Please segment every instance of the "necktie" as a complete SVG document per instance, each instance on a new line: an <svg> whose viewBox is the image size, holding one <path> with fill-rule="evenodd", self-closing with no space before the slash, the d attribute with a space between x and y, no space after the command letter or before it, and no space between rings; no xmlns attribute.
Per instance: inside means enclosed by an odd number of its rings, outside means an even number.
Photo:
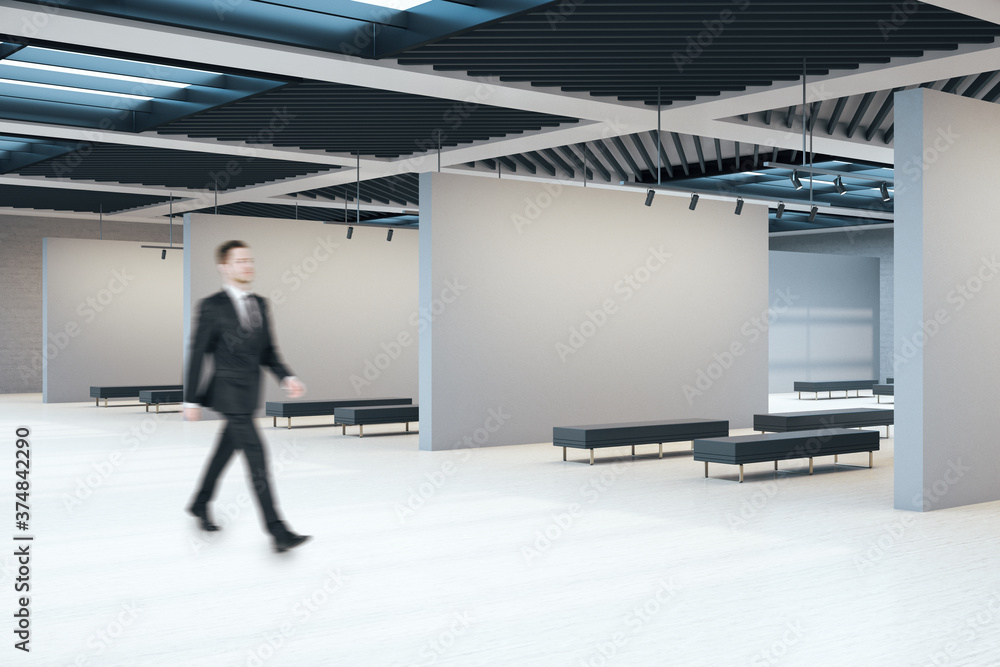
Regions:
<svg viewBox="0 0 1000 667"><path fill-rule="evenodd" d="M256 300L251 294L248 293L243 296L244 309L246 316L246 322L251 330L259 328L262 323L262 319Z"/></svg>

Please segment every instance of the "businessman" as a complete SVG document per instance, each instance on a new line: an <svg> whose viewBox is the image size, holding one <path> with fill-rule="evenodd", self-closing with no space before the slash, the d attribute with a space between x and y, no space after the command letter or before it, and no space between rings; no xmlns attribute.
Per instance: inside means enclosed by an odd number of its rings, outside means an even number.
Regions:
<svg viewBox="0 0 1000 667"><path fill-rule="evenodd" d="M185 420L198 421L202 404L225 415L226 423L205 469L200 487L187 511L198 519L201 529L214 532L220 528L211 520L209 508L219 477L235 450L242 450L246 458L251 480L266 529L271 534L275 551L282 552L300 545L310 537L291 532L279 516L270 483L266 453L251 416L257 407L261 378L260 366L265 366L273 372L290 399L304 395L305 387L282 363L273 340L266 300L248 291L255 275L254 257L250 248L243 241L231 240L216 249L216 263L223 280L223 289L201 301L190 349L184 400ZM214 371L205 391L199 392L203 360L206 355L213 355Z"/></svg>

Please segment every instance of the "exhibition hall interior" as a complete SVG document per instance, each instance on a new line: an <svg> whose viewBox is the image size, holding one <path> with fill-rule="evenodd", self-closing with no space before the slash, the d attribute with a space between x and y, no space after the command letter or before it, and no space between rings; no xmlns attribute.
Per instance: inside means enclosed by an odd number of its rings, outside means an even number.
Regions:
<svg viewBox="0 0 1000 667"><path fill-rule="evenodd" d="M1000 413L992 407L1000 365L1000 232L995 198L1000 175L1000 4L986 0L891 1L713 0L373 0L192 1L0 0L0 422L9 531L0 558L3 665L377 666L838 665L997 665L1000 652ZM230 239L246 243L222 259L216 250ZM225 402L239 382L244 412Z"/></svg>

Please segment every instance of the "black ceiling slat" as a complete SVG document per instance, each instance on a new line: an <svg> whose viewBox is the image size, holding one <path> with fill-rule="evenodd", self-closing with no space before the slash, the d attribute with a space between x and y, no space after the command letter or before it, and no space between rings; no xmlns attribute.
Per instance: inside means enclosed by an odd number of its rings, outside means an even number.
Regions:
<svg viewBox="0 0 1000 667"><path fill-rule="evenodd" d="M583 170L584 166L583 160L568 146L561 146L557 148L569 161L572 164L578 169ZM585 177L588 180L593 180L593 173L589 166L586 170Z"/></svg>
<svg viewBox="0 0 1000 667"><path fill-rule="evenodd" d="M497 158L500 163L510 171L516 173L517 169L516 163L511 159L505 156L501 156Z"/></svg>
<svg viewBox="0 0 1000 667"><path fill-rule="evenodd" d="M810 104L809 114L808 129L809 132L813 132L815 124L820 115L822 104L821 100Z"/></svg>
<svg viewBox="0 0 1000 667"><path fill-rule="evenodd" d="M832 135L838 124L848 100L848 97L842 97L838 99L834 109L828 122L826 130L828 135Z"/></svg>
<svg viewBox="0 0 1000 667"><path fill-rule="evenodd" d="M966 97L975 98L998 72L997 69L993 71L987 72L981 74L963 91L962 95Z"/></svg>
<svg viewBox="0 0 1000 667"><path fill-rule="evenodd" d="M706 164L704 156L703 147L701 143L701 137L697 135L693 135L693 139L700 169L703 174L707 173Z"/></svg>
<svg viewBox="0 0 1000 667"><path fill-rule="evenodd" d="M673 178L674 174L673 167L668 155L665 144L657 131L655 130L649 132L649 133L653 140L654 146L656 146L659 153L660 169L666 169L669 178Z"/></svg>
<svg viewBox="0 0 1000 667"><path fill-rule="evenodd" d="M769 109L764 112L764 123L769 126L771 124L772 114L772 110Z"/></svg>
<svg viewBox="0 0 1000 667"><path fill-rule="evenodd" d="M479 161L486 165L489 170L494 171L497 169L497 161L490 159L486 159Z"/></svg>
<svg viewBox="0 0 1000 667"><path fill-rule="evenodd" d="M684 172L685 176L690 175L688 162L679 136L676 132L670 132L673 141L676 152L677 150L680 165Z"/></svg>
<svg viewBox="0 0 1000 667"><path fill-rule="evenodd" d="M635 181L641 181L641 169L628 149L621 138L616 136L611 139L612 142L619 152L632 172Z"/></svg>
<svg viewBox="0 0 1000 667"><path fill-rule="evenodd" d="M905 87L896 87L891 90L873 119L865 133L865 137L866 141L871 141L893 107L894 101L894 94L905 89Z"/></svg>
<svg viewBox="0 0 1000 667"><path fill-rule="evenodd" d="M785 119L785 127L790 129L793 125L795 117L796 105L793 105L787 108Z"/></svg>
<svg viewBox="0 0 1000 667"><path fill-rule="evenodd" d="M982 100L988 102L996 102L1000 97L1000 83L997 83L992 89L983 96Z"/></svg>
<svg viewBox="0 0 1000 667"><path fill-rule="evenodd" d="M721 143L719 139L715 137L714 142L714 146L716 153L716 158L718 170L721 173L723 170L723 163L722 158Z"/></svg>
<svg viewBox="0 0 1000 667"><path fill-rule="evenodd" d="M753 153L753 169L757 169L759 165L759 145L755 143Z"/></svg>
<svg viewBox="0 0 1000 667"><path fill-rule="evenodd" d="M741 171L741 149L739 141L734 141L734 171L738 172Z"/></svg>
<svg viewBox="0 0 1000 667"><path fill-rule="evenodd" d="M848 126L846 134L847 138L852 138L858 127L864 115L870 106L876 94L875 92L867 92L863 97L853 117Z"/></svg>
<svg viewBox="0 0 1000 667"><path fill-rule="evenodd" d="M534 162L551 176L556 177L556 169L554 165L547 160L537 151L532 151L527 154Z"/></svg>
<svg viewBox="0 0 1000 667"><path fill-rule="evenodd" d="M629 136L640 158L646 166L651 176L655 179L657 175L657 170L655 162L649 154L642 142L641 137L637 134L629 134Z"/></svg>
<svg viewBox="0 0 1000 667"><path fill-rule="evenodd" d="M602 140L598 139L593 142L598 151L607 161L612 169L618 174L620 181L629 182L633 180L629 175Z"/></svg>
<svg viewBox="0 0 1000 667"><path fill-rule="evenodd" d="M577 144L581 151L587 158L588 162L588 166L592 166L604 179L604 180L609 182L612 180L610 172L594 153L589 148L585 142L581 144Z"/></svg>
<svg viewBox="0 0 1000 667"><path fill-rule="evenodd" d="M959 77L954 77L948 80L946 84L941 88L941 91L947 93L953 93L966 78L965 76L957 76Z"/></svg>
<svg viewBox="0 0 1000 667"><path fill-rule="evenodd" d="M575 179L575 171L571 165L564 160L553 148L546 148L541 151L544 155L553 161L566 175L570 179Z"/></svg>
<svg viewBox="0 0 1000 667"><path fill-rule="evenodd" d="M884 133L883 138L884 143L887 145L893 141L894 133L894 123L888 127Z"/></svg>
<svg viewBox="0 0 1000 667"><path fill-rule="evenodd" d="M534 176L537 172L537 167L533 162L523 155L519 154L512 154L511 158L526 169Z"/></svg>

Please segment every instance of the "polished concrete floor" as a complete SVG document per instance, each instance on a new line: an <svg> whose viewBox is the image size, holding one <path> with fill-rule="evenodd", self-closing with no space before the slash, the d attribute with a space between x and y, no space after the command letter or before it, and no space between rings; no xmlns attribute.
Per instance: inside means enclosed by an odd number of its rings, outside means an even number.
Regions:
<svg viewBox="0 0 1000 667"><path fill-rule="evenodd" d="M243 459L228 469L214 512L224 530L204 535L184 512L219 422L183 423L176 411L157 417L126 401L97 409L92 403L42 405L39 395L0 395L0 431L5 435L9 546L0 557L0 611L5 618L2 665L394 666L399 665L676 665L680 666L777 665L999 665L1000 656L1000 502L922 514L892 510L893 440L884 438L873 469L834 466L831 459L817 459L814 476L805 475L806 462L746 466L746 483L737 484L735 467L713 466L708 480L683 443L667 446L663 460L648 446L633 461L625 448L600 452L595 466L586 465L583 451L564 464L560 450L548 444L430 453L417 451L417 437L393 426L371 427L360 440L318 418L296 420L291 431L259 420L269 444L278 496L291 527L315 539L285 555L272 552L249 496ZM21 424L31 429L31 654L13 649L14 582L14 433ZM878 406L873 398L809 401L776 394L771 411ZM867 455L855 454L840 462L867 465Z"/></svg>

